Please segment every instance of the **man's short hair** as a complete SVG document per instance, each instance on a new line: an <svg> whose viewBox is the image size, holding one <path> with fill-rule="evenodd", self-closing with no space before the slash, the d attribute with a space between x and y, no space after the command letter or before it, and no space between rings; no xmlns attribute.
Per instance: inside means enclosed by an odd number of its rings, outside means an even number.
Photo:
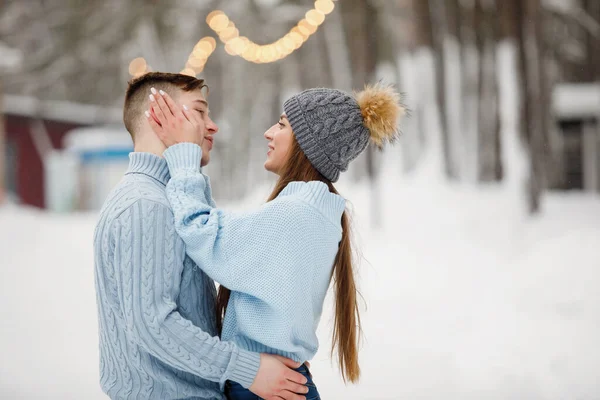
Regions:
<svg viewBox="0 0 600 400"><path fill-rule="evenodd" d="M181 74L157 72L151 72L133 79L129 82L125 97L123 112L123 118L125 126L135 141L135 133L144 117L144 111L148 109L148 98L150 90L153 86L156 90L163 90L175 98L176 96L176 89L186 92L208 88L203 79L199 79L192 76Z"/></svg>

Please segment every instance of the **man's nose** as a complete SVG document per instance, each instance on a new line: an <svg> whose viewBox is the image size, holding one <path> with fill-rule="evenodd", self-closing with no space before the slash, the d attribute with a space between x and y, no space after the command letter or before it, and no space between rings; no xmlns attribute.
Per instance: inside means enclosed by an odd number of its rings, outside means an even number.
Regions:
<svg viewBox="0 0 600 400"><path fill-rule="evenodd" d="M214 133L217 133L219 129L217 125L216 124L212 119L209 119L209 123L207 125L208 130Z"/></svg>

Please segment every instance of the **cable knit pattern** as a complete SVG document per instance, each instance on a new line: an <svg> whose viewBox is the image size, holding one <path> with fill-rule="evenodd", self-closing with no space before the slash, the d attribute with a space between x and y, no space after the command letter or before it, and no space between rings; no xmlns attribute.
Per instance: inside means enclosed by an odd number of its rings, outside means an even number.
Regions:
<svg viewBox="0 0 600 400"><path fill-rule="evenodd" d="M249 388L257 373L260 361L259 354L250 352L231 342L221 342L216 335L215 301L216 293L214 282L186 255L185 245L175 230L173 213L166 197L165 186L170 177L165 160L148 153L130 153L130 169L105 202L94 235L95 277L99 323L100 361L100 381L103 391L113 399L224 399L219 386L229 379ZM208 186L202 196L214 206Z"/></svg>
<svg viewBox="0 0 600 400"><path fill-rule="evenodd" d="M326 177L333 182L338 180L340 173L347 170L350 162L358 156L368 145L370 134L364 123L360 107L354 97L340 90L324 88L306 90L293 96L284 103L284 109L299 145L314 167Z"/></svg>
<svg viewBox="0 0 600 400"><path fill-rule="evenodd" d="M231 340L245 350L279 354L301 362L312 359L319 347L316 332L331 274L333 264L341 238L341 217L345 207L345 199L330 192L323 182L292 182L276 198L255 211L238 214L228 213L211 205L205 194L209 184L200 170L201 147L190 143L182 143L171 147L164 154L172 177L167 186L167 194L175 215L175 228L185 243L187 254L212 278L232 290L222 333L222 340Z"/></svg>

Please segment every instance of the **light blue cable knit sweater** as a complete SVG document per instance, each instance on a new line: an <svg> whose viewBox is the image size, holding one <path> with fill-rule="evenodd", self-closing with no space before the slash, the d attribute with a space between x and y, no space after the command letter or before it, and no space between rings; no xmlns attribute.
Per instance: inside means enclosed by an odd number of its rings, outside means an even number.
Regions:
<svg viewBox="0 0 600 400"><path fill-rule="evenodd" d="M259 354L249 352L230 342L221 342L216 336L215 296L216 292L214 282L201 271L185 253L185 245L175 232L173 215L165 193L165 186L169 178L168 168L165 160L149 153L131 153L129 170L105 202L95 232L94 242L95 274L98 313L100 352L100 381L103 391L113 399L225 399L218 386L229 379L248 387L253 381L259 366ZM213 205L209 188L202 196Z"/></svg>
<svg viewBox="0 0 600 400"><path fill-rule="evenodd" d="M345 207L345 199L330 192L323 182L292 182L274 199L255 211L239 214L232 214L215 208L205 194L210 184L200 170L201 147L190 143L182 143L171 147L164 154L172 177L167 186L167 195L175 216L175 228L185 243L187 254L212 278L232 290L223 326L222 339L232 341L245 350L278 354L302 362L312 359L319 347L316 332L342 232L341 217Z"/></svg>

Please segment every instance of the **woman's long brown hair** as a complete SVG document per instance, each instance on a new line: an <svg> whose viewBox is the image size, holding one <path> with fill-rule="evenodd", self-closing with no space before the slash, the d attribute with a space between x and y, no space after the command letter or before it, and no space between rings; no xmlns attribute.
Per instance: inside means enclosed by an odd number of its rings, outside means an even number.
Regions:
<svg viewBox="0 0 600 400"><path fill-rule="evenodd" d="M342 237L334 263L332 274L335 287L335 315L331 353L333 354L337 346L338 359L343 379L352 382L358 381L360 374L360 368L358 362L358 344L360 336L360 317L357 300L358 292L355 284L352 260L352 253L349 218L345 210L341 220L342 230ZM328 185L330 192L338 194L333 184L314 168L298 144L294 137L287 161L271 194L267 201L275 199L284 188L292 181L322 181ZM222 324L230 294L230 290L220 285L217 300L217 318L219 333L222 329Z"/></svg>

